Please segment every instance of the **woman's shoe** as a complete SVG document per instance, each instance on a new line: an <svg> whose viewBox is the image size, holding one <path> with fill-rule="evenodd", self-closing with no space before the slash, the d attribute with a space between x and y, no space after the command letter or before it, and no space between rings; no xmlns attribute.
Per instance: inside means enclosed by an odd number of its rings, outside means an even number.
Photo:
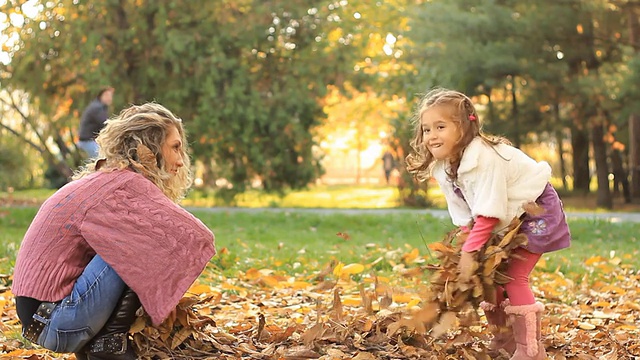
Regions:
<svg viewBox="0 0 640 360"><path fill-rule="evenodd" d="M129 338L129 331L136 319L136 313L141 305L137 295L128 286L124 291L113 312L101 330L89 342L85 347L86 351L86 360L136 360L137 356L132 346L132 342Z"/></svg>

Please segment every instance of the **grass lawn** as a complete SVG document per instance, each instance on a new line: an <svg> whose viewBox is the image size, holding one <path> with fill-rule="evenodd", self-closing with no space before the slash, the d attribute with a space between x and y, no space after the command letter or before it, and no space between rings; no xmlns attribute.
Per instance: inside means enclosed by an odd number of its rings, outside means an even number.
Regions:
<svg viewBox="0 0 640 360"><path fill-rule="evenodd" d="M247 344L255 344L255 334L259 333L258 314L262 315L271 330L285 333L286 329L299 329L284 343L269 344L286 349L303 347L303 335L313 333L316 323L337 333L369 318L372 330L390 322L388 317L399 311L408 317L417 308L430 273L419 268L433 261L425 244L440 240L452 226L448 219L435 218L418 211L388 212L384 214L360 213L356 214L270 209L212 211L201 209L193 212L215 232L218 251L197 282L187 293L201 319L213 320L215 330L203 337L192 335L185 339L182 331L195 329L176 327L164 344L157 338L153 344L169 355L168 344L185 341L190 345L177 353L202 345L204 340L223 333L240 345L232 348L236 354L224 357L210 350L218 358L225 359L250 357L238 355L245 349L255 352ZM586 357L610 352L614 358L639 355L637 338L640 310L637 305L640 223L612 223L594 220L571 220L570 224L574 237L572 248L545 255L532 275L532 287L537 298L545 302L549 310L543 319L545 346L551 358L558 359L571 352ZM36 207L0 208L0 274L11 274L19 244L36 211ZM53 354L23 341L10 292L0 292L0 306L6 326L0 336L0 355L19 355L23 358L55 358L74 359L72 355ZM468 339L459 346L447 341L440 350L438 358L451 358L452 348L460 359L469 347ZM346 351L349 342L336 337L335 343L321 345L326 349ZM363 306L363 290L379 309L366 316ZM396 335L381 339L379 345L395 349ZM361 349L356 347L348 355L330 358L353 359ZM354 326L358 339L370 335L367 331ZM334 304L340 304L342 320L333 316ZM390 308L380 310L384 299L391 301ZM323 269L329 270L326 282L319 276ZM157 334L157 330L146 327L144 334ZM0 289L4 289L11 284L3 278ZM173 354L171 358L191 358ZM385 335L388 328L381 328L381 335ZM626 335L614 339L611 334Z"/></svg>
<svg viewBox="0 0 640 360"><path fill-rule="evenodd" d="M319 214L310 212L268 211L258 210L251 212L197 210L193 213L214 231L219 254L212 260L209 270L229 276L251 268L281 270L288 273L301 273L318 270L331 260L347 263L375 264L371 269L387 274L393 271L393 264L400 263L401 257L415 248L427 263L431 259L425 244L440 240L452 226L448 219L439 219L417 212L349 215L345 214ZM640 223L612 223L594 220L573 220L570 225L574 239L571 249L545 255L539 265L540 270L548 272L560 271L570 278L580 279L584 273L584 262L598 256L617 266L640 268ZM35 207L0 208L0 273L10 274L21 239L36 211ZM375 262L380 258L387 260Z"/></svg>
<svg viewBox="0 0 640 360"><path fill-rule="evenodd" d="M240 358L241 350L256 345L253 333L258 333L257 314L263 314L270 329L297 329L296 340L268 346L296 349L303 335L313 331L315 322L330 316L339 291L347 318L342 321L330 318L323 325L338 333L363 320L363 290L372 296L377 307L390 295L392 308L369 315L373 329L388 323L386 316L394 311L412 311L421 300L420 291L424 290L429 274L424 265L434 262L426 245L439 240L453 227L448 219L435 218L422 211L345 212L283 209L293 207L396 208L396 189L391 187L320 186L303 192L288 193L282 198L251 193L238 197L236 206L267 207L272 209L203 209L194 206L219 206L210 195L195 190L184 203L215 232L218 252L187 296L199 298L199 313L217 324L216 333L235 337L243 346L234 347L236 354L229 358ZM637 297L640 263L640 223L577 219L569 223L574 238L571 248L545 255L532 275L532 287L536 296L549 306L549 316L543 319L546 346L551 358L563 358L569 353L591 358L608 352L612 358L639 355L637 320L640 316ZM51 194L52 190L32 190L0 195L0 275L11 274L20 242L37 211L37 206ZM10 284L9 277L0 276L0 309L5 326L0 337L0 355L74 359L33 347L22 339L10 292L5 291ZM567 210L572 211L589 208L592 198L564 198ZM202 345L202 338L193 336L186 340L179 326L166 344L177 340L196 346ZM442 198L435 186L429 192L437 207L442 207ZM345 342L336 340L337 344L322 345L328 350L346 349ZM381 339L379 344L396 349L394 336ZM438 358L451 357L451 342L447 342ZM469 349L466 341L457 352L459 358ZM326 282L318 276L323 270L330 270ZM359 348L341 358L355 358ZM368 332L364 330L356 338L364 339Z"/></svg>
<svg viewBox="0 0 640 360"><path fill-rule="evenodd" d="M211 212L203 209L194 211L216 234L219 254L212 262L211 268L229 275L252 268L278 268L289 271L302 271L319 268L333 259L346 263L355 262L375 262L379 257L388 258L416 249L429 262L429 255L425 244L439 240L453 227L447 219L433 218L419 211L403 213L346 215L342 214L321 214L280 211L230 212ZM568 274L579 274L583 271L582 263L595 256L610 259L614 263L640 268L639 248L640 224L624 223L614 224L596 220L573 220L570 225L574 239L571 249L546 255L539 264L539 268L549 271L559 270ZM398 208L396 187L338 185L334 186L314 186L307 190L288 193L281 197L252 192L236 197L236 206L282 208L301 207L310 208ZM21 190L10 194L0 192L0 273L10 273L19 243L36 211L37 205L53 193L50 189ZM182 204L189 207L210 207L222 205L212 195L195 189ZM568 211L584 210L590 206L592 198L565 196L563 200ZM429 191L430 199L440 208L445 207L439 187L433 185ZM379 261L374 269L382 271L390 270L389 261ZM21 206L1 208L10 201ZM635 207L615 210L640 211Z"/></svg>

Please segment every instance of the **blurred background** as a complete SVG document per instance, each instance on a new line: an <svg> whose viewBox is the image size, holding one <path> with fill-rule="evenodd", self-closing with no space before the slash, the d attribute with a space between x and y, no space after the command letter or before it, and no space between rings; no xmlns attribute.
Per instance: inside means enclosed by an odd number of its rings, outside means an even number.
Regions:
<svg viewBox="0 0 640 360"><path fill-rule="evenodd" d="M224 205L367 207L441 207L436 186L415 183L403 169L413 131L412 118L417 98L435 86L454 88L474 97L487 132L503 135L535 159L548 161L554 169L554 185L566 199L580 199L586 207L629 208L640 201L640 1L573 0L503 1L423 0L64 0L36 1L0 0L0 198L10 202L21 194L44 197L67 182L68 177L85 161L86 155L76 147L81 113L102 88L115 87L110 114L115 115L126 105L154 101L163 104L183 119L188 131L196 177L195 187L186 204L207 206Z"/></svg>

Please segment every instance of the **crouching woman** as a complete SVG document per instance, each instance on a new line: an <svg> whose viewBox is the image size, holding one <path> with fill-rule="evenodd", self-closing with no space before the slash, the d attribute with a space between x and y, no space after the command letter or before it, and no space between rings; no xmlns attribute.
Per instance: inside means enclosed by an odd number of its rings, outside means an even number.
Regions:
<svg viewBox="0 0 640 360"><path fill-rule="evenodd" d="M136 359L128 333L141 304L155 325L161 323L175 308L181 298L215 253L213 233L199 220L175 203L185 195L191 183L190 164L185 134L181 120L160 104L148 103L127 108L108 122L97 138L100 149L98 160L76 175L73 180L46 200L39 210L24 237L16 260L12 290L16 297L16 306L25 337L47 349L61 353L75 353L78 359Z"/></svg>

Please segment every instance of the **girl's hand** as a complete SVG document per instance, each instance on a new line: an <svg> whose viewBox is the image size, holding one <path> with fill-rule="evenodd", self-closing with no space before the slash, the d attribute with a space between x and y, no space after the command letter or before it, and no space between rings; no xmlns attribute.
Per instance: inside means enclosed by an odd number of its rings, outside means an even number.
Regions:
<svg viewBox="0 0 640 360"><path fill-rule="evenodd" d="M465 283L469 282L473 274L477 269L478 265L474 258L476 253L475 251L473 252L461 251L461 255L460 260L458 266L459 274L458 278L459 282Z"/></svg>

